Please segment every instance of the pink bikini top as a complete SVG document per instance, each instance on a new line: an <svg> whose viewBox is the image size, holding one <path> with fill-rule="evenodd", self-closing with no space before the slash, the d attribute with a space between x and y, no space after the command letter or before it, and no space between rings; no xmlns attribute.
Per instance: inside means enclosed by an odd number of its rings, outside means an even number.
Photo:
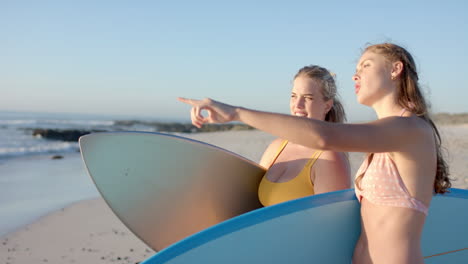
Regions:
<svg viewBox="0 0 468 264"><path fill-rule="evenodd" d="M355 193L360 202L364 196L370 202L379 205L401 207L413 209L428 215L428 206L419 200L411 196L402 179L394 162L387 153L374 153L372 160L370 163L368 158L363 162L356 175L364 174L360 183L361 191L356 185Z"/></svg>

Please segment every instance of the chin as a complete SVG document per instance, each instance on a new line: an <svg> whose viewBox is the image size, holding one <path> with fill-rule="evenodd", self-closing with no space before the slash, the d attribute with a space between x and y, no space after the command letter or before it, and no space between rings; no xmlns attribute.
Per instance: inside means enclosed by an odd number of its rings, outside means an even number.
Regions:
<svg viewBox="0 0 468 264"><path fill-rule="evenodd" d="M371 106L370 102L368 101L370 100L366 100L366 98L361 97L360 98L358 94L357 98L357 102L362 105L369 106Z"/></svg>

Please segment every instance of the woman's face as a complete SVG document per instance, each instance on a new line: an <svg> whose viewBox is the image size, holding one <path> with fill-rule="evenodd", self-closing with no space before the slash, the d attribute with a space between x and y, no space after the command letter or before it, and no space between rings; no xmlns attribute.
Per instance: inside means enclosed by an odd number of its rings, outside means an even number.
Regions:
<svg viewBox="0 0 468 264"><path fill-rule="evenodd" d="M385 59L385 57L379 54L367 51L361 56L356 68L356 72L353 76L353 80L355 81L355 93L356 93L358 102L364 105L371 106L376 102L391 93L392 82L391 75L392 71L391 66Z"/></svg>
<svg viewBox="0 0 468 264"><path fill-rule="evenodd" d="M311 78L304 76L299 76L294 80L291 95L290 103L290 107L291 115L299 116L316 119L323 120L330 109L331 109L333 102L332 100L325 101L322 93L320 83Z"/></svg>

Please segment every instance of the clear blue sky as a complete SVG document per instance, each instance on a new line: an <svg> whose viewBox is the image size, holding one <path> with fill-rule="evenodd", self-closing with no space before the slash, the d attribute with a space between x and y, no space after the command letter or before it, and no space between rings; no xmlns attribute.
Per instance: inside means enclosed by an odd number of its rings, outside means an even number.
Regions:
<svg viewBox="0 0 468 264"><path fill-rule="evenodd" d="M188 107L175 101L177 96L201 98L210 97L234 104L263 110L287 113L292 76L304 65L317 64L328 68L337 74L339 89L350 120L363 120L373 117L373 112L356 102L352 77L361 49L368 43L391 41L405 47L413 54L419 67L421 83L434 112L468 112L468 1L387 1L382 4L377 1L102 1L16 1L0 0L0 110L44 112L64 112L123 115L169 119L188 119Z"/></svg>

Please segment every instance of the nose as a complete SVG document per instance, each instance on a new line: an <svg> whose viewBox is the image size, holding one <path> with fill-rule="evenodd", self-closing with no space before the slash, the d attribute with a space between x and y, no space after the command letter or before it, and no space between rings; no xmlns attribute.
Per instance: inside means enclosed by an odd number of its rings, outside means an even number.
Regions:
<svg viewBox="0 0 468 264"><path fill-rule="evenodd" d="M359 79L359 77L357 73L353 75L352 78L353 81L358 81Z"/></svg>
<svg viewBox="0 0 468 264"><path fill-rule="evenodd" d="M304 108L304 104L305 100L304 97L300 96L298 96L294 103L295 107L299 109L300 109Z"/></svg>

